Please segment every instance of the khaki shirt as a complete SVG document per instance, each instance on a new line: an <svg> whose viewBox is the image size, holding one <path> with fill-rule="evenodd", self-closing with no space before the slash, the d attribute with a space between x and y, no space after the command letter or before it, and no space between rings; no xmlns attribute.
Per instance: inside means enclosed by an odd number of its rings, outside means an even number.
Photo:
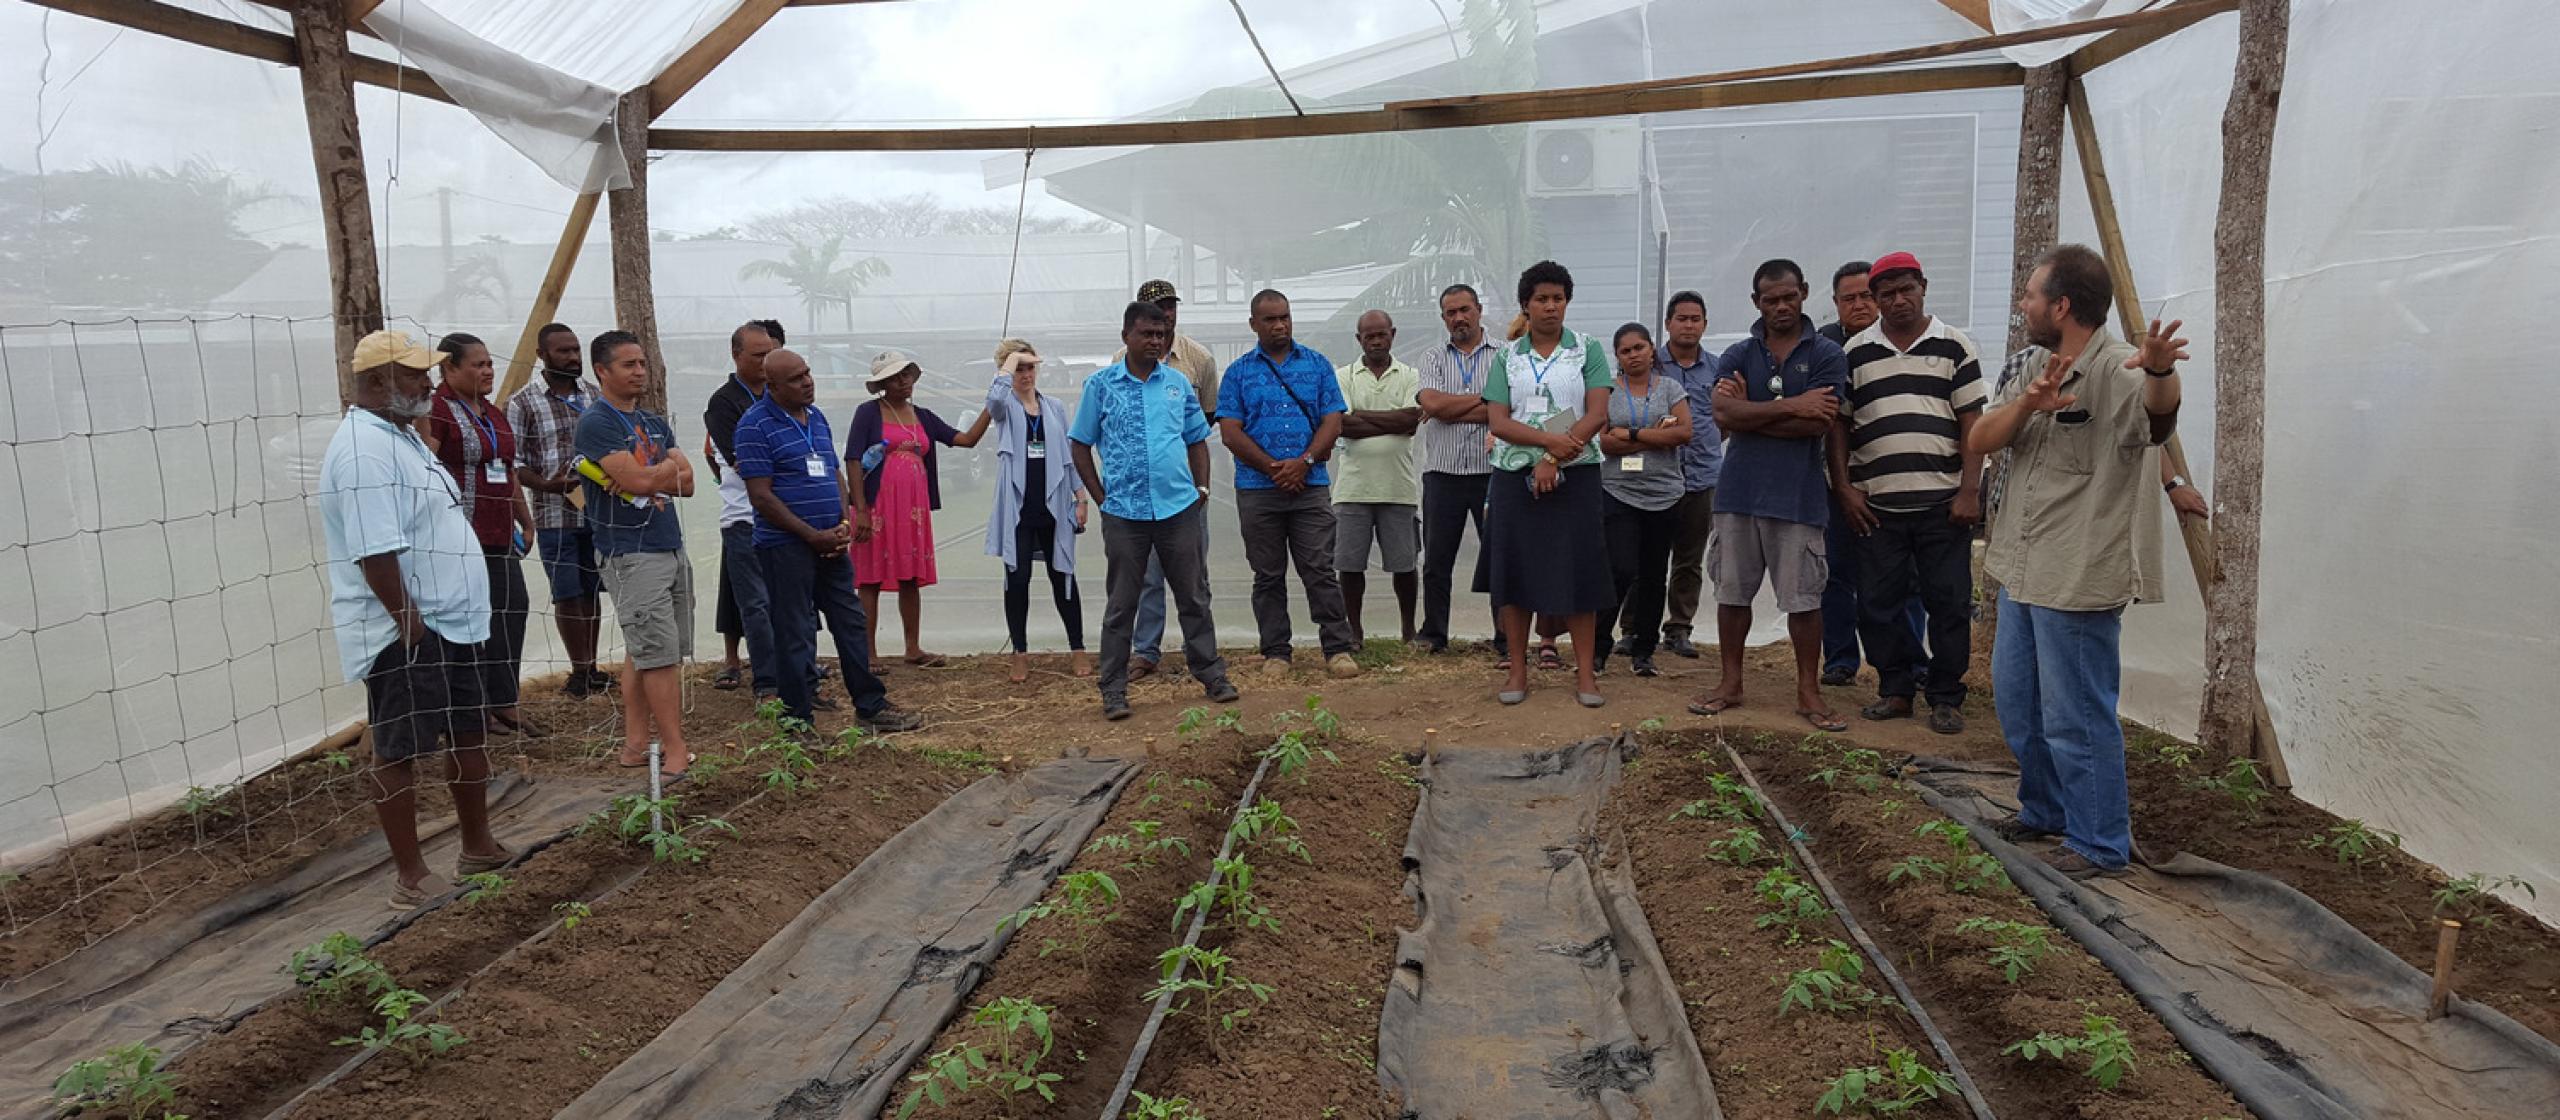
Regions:
<svg viewBox="0 0 2560 1120"><path fill-rule="evenodd" d="M1204 416L1215 423L1219 393L1219 369L1209 349L1187 336L1176 335L1163 361L1183 374L1193 387ZM1111 360L1117 363L1126 357L1125 347L1114 352Z"/></svg>
<svg viewBox="0 0 2560 1120"><path fill-rule="evenodd" d="M2161 595L2158 521L2162 496L2154 450L2151 419L2142 402L2146 374L2123 366L2137 350L2106 330L2094 335L2061 385L2061 394L2078 398L2067 410L2028 416L2012 444L2012 465L1985 562L1986 570L2017 603L2078 612L2116 609L2136 600L2156 601ZM2039 370L2018 377L1998 393L1994 407L2011 407ZM2137 533L2137 522L2148 521L2153 531Z"/></svg>

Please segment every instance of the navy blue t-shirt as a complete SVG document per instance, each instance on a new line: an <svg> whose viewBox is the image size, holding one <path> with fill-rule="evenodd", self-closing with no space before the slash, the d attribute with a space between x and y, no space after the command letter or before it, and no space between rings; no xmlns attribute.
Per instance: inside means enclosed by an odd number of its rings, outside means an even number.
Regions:
<svg viewBox="0 0 2560 1120"><path fill-rule="evenodd" d="M1821 527L1827 524L1829 502L1824 437L1785 438L1754 432L1730 432L1714 500L1715 511L1771 518ZM1776 361L1765 343L1765 325L1755 321L1749 336L1728 347L1717 362L1718 379L1739 379L1751 401L1764 402L1830 388L1837 401L1846 402L1849 385L1844 354L1840 345L1807 330L1782 365Z"/></svg>
<svg viewBox="0 0 2560 1120"><path fill-rule="evenodd" d="M812 404L797 421L768 397L751 406L740 418L734 437L737 470L742 479L770 478L773 493L790 511L813 529L827 530L844 521L844 500L840 485L841 468L826 416ZM753 544L759 549L799 543L799 539L773 524L759 511L755 518Z"/></svg>
<svg viewBox="0 0 2560 1120"><path fill-rule="evenodd" d="M682 535L673 497L644 498L638 508L589 480L581 483L585 488L585 514L598 555L608 557L641 552L673 552L682 549ZM621 411L599 397L580 415L573 440L578 455L599 464L612 453L631 452L643 467L663 462L677 443L665 418L644 410Z"/></svg>

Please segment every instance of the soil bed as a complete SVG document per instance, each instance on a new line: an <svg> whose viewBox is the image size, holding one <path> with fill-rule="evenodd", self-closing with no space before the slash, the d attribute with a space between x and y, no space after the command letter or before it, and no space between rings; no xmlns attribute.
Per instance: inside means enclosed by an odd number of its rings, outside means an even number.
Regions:
<svg viewBox="0 0 2560 1120"><path fill-rule="evenodd" d="M2004 1117L2175 1120L2247 1115L2109 972L2006 883L1958 893L1943 880L1891 878L1900 861L1916 856L1955 866L1963 857L1942 840L1916 831L1925 822L1946 821L1907 785L1875 775L1877 759L1847 739L1816 735L1798 741L1762 734L1736 744L1770 794L1800 829L1860 918L1929 1010L1996 1111ZM2043 1031L2078 1037L2085 1012L2111 1016L2131 1038L2135 1070L2111 1091L2084 1077L2084 1058L2025 1060L2002 1051ZM1958 930L1971 917L2043 927L2051 951L2013 984L1991 962L1992 935ZM1722 751L1715 736L1683 736L1681 741Z"/></svg>

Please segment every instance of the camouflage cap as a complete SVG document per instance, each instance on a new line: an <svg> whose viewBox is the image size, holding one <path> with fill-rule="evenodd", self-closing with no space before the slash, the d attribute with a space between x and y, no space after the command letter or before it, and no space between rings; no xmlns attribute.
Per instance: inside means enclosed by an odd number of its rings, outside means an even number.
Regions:
<svg viewBox="0 0 2560 1120"><path fill-rule="evenodd" d="M1139 287L1134 298L1139 302L1160 303L1168 301L1181 302L1174 286L1170 281L1161 279L1151 279Z"/></svg>

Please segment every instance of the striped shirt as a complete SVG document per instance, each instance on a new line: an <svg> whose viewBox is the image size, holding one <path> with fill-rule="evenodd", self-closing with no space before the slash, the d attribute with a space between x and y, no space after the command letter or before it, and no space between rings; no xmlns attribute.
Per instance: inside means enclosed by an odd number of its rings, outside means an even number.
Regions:
<svg viewBox="0 0 2560 1120"><path fill-rule="evenodd" d="M1487 424L1452 422L1425 415L1418 432L1423 472L1457 475L1484 475L1490 473ZM1424 355L1417 369L1419 390L1429 390L1463 396L1481 396L1501 345L1482 337L1473 353L1461 353L1455 345L1445 341Z"/></svg>
<svg viewBox="0 0 2560 1120"><path fill-rule="evenodd" d="M1850 383L1849 404L1850 479L1878 509L1907 512L1929 509L1953 500L1959 488L1962 466L1958 416L1983 409L1987 395L1974 346L1964 334L1935 317L1907 351L1896 348L1886 337L1881 320L1852 338L1846 349Z"/></svg>

